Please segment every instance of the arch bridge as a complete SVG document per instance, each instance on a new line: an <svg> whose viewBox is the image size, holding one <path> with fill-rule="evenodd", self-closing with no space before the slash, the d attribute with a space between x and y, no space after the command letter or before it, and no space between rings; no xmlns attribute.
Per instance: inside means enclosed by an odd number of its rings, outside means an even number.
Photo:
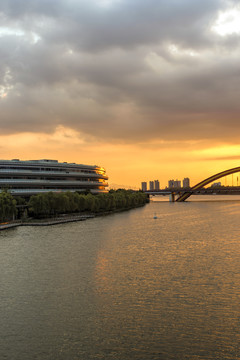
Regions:
<svg viewBox="0 0 240 360"><path fill-rule="evenodd" d="M207 178L194 186L188 191L185 192L179 196L176 200L178 202L182 202L192 195L192 192L200 189L212 182L221 178L225 176L239 172L240 172L240 167L234 167L236 168L229 169L216 174L208 178Z"/></svg>

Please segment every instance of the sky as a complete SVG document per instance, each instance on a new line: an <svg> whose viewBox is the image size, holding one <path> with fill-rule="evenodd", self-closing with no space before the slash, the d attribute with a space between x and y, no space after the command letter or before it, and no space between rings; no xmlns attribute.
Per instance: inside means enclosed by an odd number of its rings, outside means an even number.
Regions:
<svg viewBox="0 0 240 360"><path fill-rule="evenodd" d="M140 187L142 181L159 179L161 187L165 187L169 179L189 177L192 185L215 173L240 165L240 60L240 4L235 0L21 0L1 0L0 5L0 159L53 159L105 167L110 183L125 186Z"/></svg>

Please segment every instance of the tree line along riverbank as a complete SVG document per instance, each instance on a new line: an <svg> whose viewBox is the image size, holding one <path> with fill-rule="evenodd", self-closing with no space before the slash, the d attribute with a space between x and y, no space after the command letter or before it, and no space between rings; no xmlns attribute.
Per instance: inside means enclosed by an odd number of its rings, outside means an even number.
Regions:
<svg viewBox="0 0 240 360"><path fill-rule="evenodd" d="M2 223L14 219L23 217L23 213L22 209L25 209L24 216L29 218L38 219L50 218L58 216L62 214L76 214L91 213L98 214L124 210L130 209L141 206L148 202L147 195L140 191L136 191L120 189L115 191L111 190L107 193L95 195L90 193L86 194L67 192L56 193L50 192L43 194L32 195L28 201L22 198L14 198L6 191L0 192L0 219Z"/></svg>

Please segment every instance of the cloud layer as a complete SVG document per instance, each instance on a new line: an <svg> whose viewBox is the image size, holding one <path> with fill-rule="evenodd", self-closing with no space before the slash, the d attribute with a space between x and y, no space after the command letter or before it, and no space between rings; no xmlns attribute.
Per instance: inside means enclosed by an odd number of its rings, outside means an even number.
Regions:
<svg viewBox="0 0 240 360"><path fill-rule="evenodd" d="M115 142L133 142L160 140L180 141L204 139L237 143L240 129L239 115L240 111L239 93L240 89L240 64L239 60L240 40L238 31L233 29L223 36L216 30L220 14L232 9L239 11L236 1L212 0L204 0L196 2L191 0L127 0L93 0L88 2L79 0L1 0L0 7L0 126L1 132L7 134L30 131L52 133L59 126L70 128L88 136Z"/></svg>

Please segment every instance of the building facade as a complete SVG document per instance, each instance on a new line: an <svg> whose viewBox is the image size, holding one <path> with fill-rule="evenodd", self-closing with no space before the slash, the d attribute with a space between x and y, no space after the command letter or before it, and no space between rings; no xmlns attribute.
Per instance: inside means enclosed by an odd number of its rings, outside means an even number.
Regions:
<svg viewBox="0 0 240 360"><path fill-rule="evenodd" d="M190 186L190 179L188 178L184 178L183 181L183 188L189 188Z"/></svg>
<svg viewBox="0 0 240 360"><path fill-rule="evenodd" d="M174 180L174 188L177 189L181 188L181 181L179 180Z"/></svg>
<svg viewBox="0 0 240 360"><path fill-rule="evenodd" d="M12 160L0 160L0 191L7 189L12 195L29 196L36 194L50 192L62 192L67 191L76 192L82 192L89 191L94 194L105 192L108 185L107 181L108 179L104 168L98 166L84 165L72 163L61 163L56 160L47 160L49 159L23 161L16 159Z"/></svg>
<svg viewBox="0 0 240 360"><path fill-rule="evenodd" d="M221 182L216 182L212 184L211 187L221 187Z"/></svg>
<svg viewBox="0 0 240 360"><path fill-rule="evenodd" d="M168 181L168 188L170 189L174 188L174 180L172 179Z"/></svg>
<svg viewBox="0 0 240 360"><path fill-rule="evenodd" d="M168 181L168 188L171 189L177 189L181 188L181 181L179 180L174 180L172 179Z"/></svg>
<svg viewBox="0 0 240 360"><path fill-rule="evenodd" d="M147 182L143 182L141 183L142 187L141 187L143 192L146 192L147 190Z"/></svg>
<svg viewBox="0 0 240 360"><path fill-rule="evenodd" d="M155 191L159 191L160 189L160 185L159 180L154 180L154 189Z"/></svg>
<svg viewBox="0 0 240 360"><path fill-rule="evenodd" d="M149 181L149 189L150 191L154 191L154 181Z"/></svg>

